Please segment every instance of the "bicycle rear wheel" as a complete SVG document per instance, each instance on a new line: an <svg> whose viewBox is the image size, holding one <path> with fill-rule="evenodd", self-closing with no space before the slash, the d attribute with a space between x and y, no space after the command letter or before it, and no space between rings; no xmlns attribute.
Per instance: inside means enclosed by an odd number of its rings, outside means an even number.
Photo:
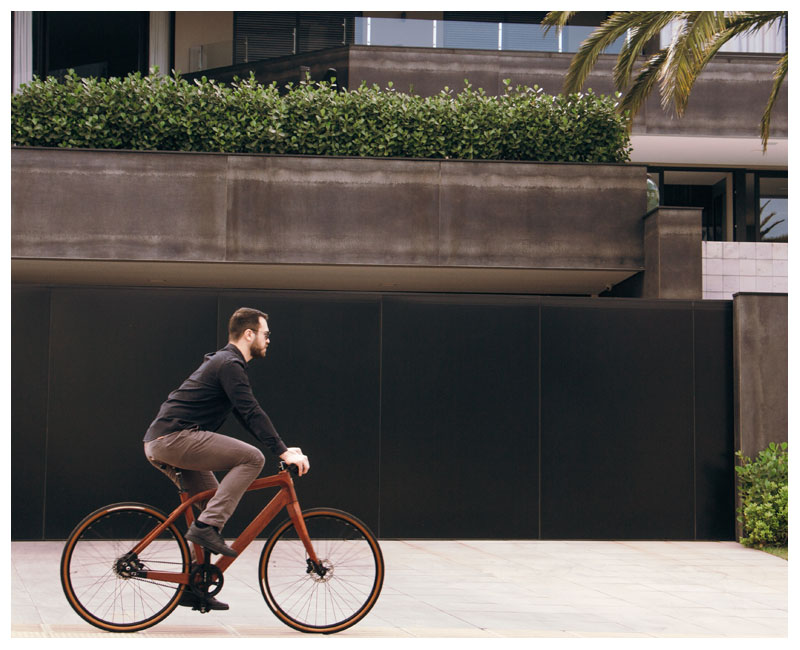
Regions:
<svg viewBox="0 0 800 650"><path fill-rule="evenodd" d="M378 542L367 526L352 515L335 509L314 509L302 512L315 553L326 570L325 576L321 576L309 569L308 556L291 521L284 522L264 545L259 564L260 587L268 606L279 619L291 627L303 632L329 634L343 630L357 623L367 614L376 602L382 587L384 575L384 562Z"/></svg>
<svg viewBox="0 0 800 650"><path fill-rule="evenodd" d="M62 587L70 605L84 620L101 629L116 632L132 632L147 628L161 621L177 607L183 588L181 584L156 581L131 576L130 572L140 570L187 571L190 563L189 548L181 533L174 526L170 526L137 556L130 556L129 551L168 517L149 505L134 503L118 503L99 509L82 520L69 536L63 552L60 566Z"/></svg>

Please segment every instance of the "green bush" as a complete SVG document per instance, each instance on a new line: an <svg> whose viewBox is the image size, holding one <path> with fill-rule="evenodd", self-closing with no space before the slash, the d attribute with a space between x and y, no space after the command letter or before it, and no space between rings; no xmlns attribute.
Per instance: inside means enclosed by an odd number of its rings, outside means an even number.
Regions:
<svg viewBox="0 0 800 650"><path fill-rule="evenodd" d="M177 76L131 74L124 78L81 79L72 71L62 80L37 78L12 97L12 145L23 146L355 156L593 162L623 162L629 160L630 146L626 118L617 114L615 98L592 93L550 96L537 87L513 87L506 80L504 93L496 98L468 85L458 94L447 88L429 98L366 85L344 92L327 83L290 84L281 93L275 84L264 86L251 77L228 86L204 78L191 83Z"/></svg>
<svg viewBox="0 0 800 650"><path fill-rule="evenodd" d="M744 537L739 540L744 545L762 548L767 545L784 546L788 544L788 443L770 443L768 447L760 452L755 460L743 455L740 450L736 454L742 464L735 466L739 481L739 492L741 500L741 506L738 511L738 519L743 525Z"/></svg>

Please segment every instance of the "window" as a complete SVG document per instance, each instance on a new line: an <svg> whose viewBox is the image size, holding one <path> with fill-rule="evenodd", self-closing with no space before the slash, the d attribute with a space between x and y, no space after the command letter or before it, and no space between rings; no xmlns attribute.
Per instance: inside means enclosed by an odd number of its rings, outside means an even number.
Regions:
<svg viewBox="0 0 800 650"><path fill-rule="evenodd" d="M35 12L34 23L34 71L41 77L50 76L63 77L69 69L74 69L79 76L110 77L123 77L132 72L147 73L149 22L148 12L134 12L114 11L106 12L74 11Z"/></svg>
<svg viewBox="0 0 800 650"><path fill-rule="evenodd" d="M661 206L702 207L702 236L704 241L778 242L788 242L788 174L784 171L755 171L736 168L727 169L689 168L662 168L652 167L647 169L650 179L658 184Z"/></svg>
<svg viewBox="0 0 800 650"><path fill-rule="evenodd" d="M728 224L731 220L729 212L729 204L727 188L730 183L729 174L723 170L719 170L667 169L662 172L662 185L661 206L696 207L702 208L702 232L704 241L725 241L728 235Z"/></svg>
<svg viewBox="0 0 800 650"><path fill-rule="evenodd" d="M357 12L234 12L234 64L256 61L336 47L353 42L354 17Z"/></svg>
<svg viewBox="0 0 800 650"><path fill-rule="evenodd" d="M768 175L762 172L757 176L758 186L759 240L763 242L788 242L788 177Z"/></svg>

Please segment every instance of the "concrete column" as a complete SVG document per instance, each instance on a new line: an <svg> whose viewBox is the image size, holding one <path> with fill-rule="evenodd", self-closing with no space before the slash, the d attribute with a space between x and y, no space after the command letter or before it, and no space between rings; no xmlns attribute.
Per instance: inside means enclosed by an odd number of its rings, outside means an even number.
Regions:
<svg viewBox="0 0 800 650"><path fill-rule="evenodd" d="M29 83L33 78L33 20L31 11L15 11L13 23L14 36L13 55L13 93L17 93L22 84Z"/></svg>
<svg viewBox="0 0 800 650"><path fill-rule="evenodd" d="M645 215L644 244L645 267L642 298L702 299L702 208L678 208L662 206Z"/></svg>
<svg viewBox="0 0 800 650"><path fill-rule="evenodd" d="M736 449L753 458L771 442L788 442L788 294L771 294L737 293L733 299L734 427L734 441Z"/></svg>
<svg viewBox="0 0 800 650"><path fill-rule="evenodd" d="M150 34L149 43L149 69L158 66L160 75L168 75L171 73L170 66L170 12L166 11L151 11L149 19L149 30Z"/></svg>

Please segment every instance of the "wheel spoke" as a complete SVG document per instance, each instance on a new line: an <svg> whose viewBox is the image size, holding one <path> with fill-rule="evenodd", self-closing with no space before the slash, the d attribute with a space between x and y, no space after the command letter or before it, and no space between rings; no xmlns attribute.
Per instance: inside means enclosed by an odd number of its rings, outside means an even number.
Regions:
<svg viewBox="0 0 800 650"><path fill-rule="evenodd" d="M288 625L307 632L325 632L342 630L363 618L375 602L383 582L383 560L377 543L369 530L353 516L337 511L327 510L304 513L306 525L317 556L327 572L323 576L307 571L307 556L303 545L292 526L283 526L268 542L262 555L261 568L262 591L269 606Z"/></svg>
<svg viewBox="0 0 800 650"><path fill-rule="evenodd" d="M109 507L91 515L79 525L68 540L62 562L62 583L69 602L75 611L87 621L102 629L121 631L143 629L160 621L177 606L177 595L180 585L131 576L122 565L131 562L131 571L161 568L166 570L187 571L189 559L188 548L179 533L168 528L137 557L128 558L130 551L142 537L150 532L164 520L164 516L148 506L131 505L124 507Z"/></svg>

